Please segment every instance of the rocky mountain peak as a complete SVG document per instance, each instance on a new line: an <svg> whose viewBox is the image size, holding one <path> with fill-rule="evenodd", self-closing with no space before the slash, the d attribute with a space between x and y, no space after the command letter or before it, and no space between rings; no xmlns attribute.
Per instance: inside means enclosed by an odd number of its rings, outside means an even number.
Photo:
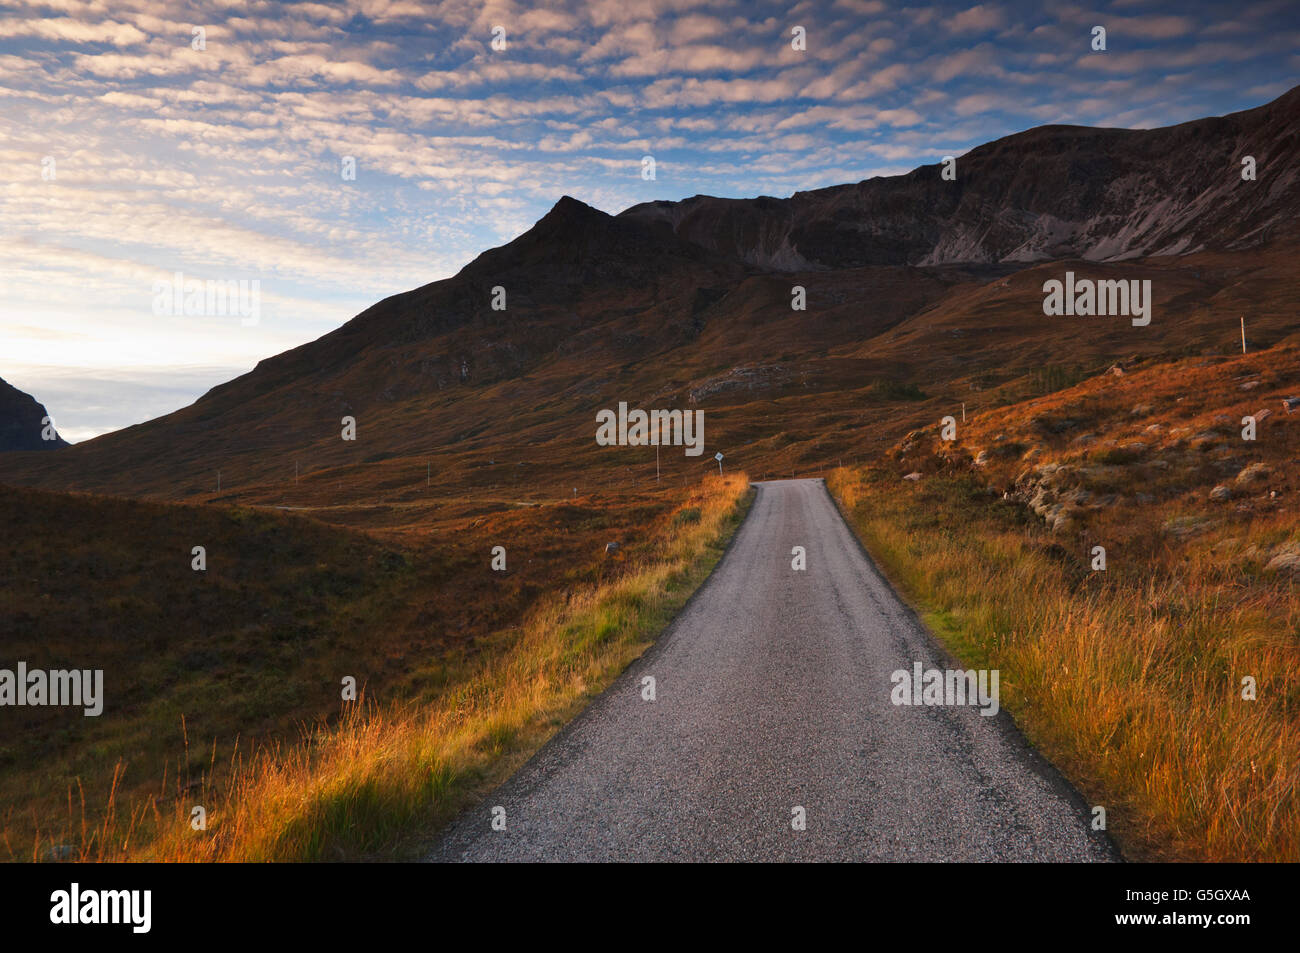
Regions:
<svg viewBox="0 0 1300 953"><path fill-rule="evenodd" d="M70 446L56 433L54 440L42 440L42 434L45 426L42 422L48 415L45 407L31 396L0 379L0 451L47 450Z"/></svg>

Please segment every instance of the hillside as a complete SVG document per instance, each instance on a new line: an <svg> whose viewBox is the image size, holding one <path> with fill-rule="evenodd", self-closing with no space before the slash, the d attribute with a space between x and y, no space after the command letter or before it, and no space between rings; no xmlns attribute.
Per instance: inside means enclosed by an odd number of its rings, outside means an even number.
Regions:
<svg viewBox="0 0 1300 953"><path fill-rule="evenodd" d="M1300 794L1296 781L1295 705L1300 696L1296 587L1300 579L1300 513L1295 461L1300 454L1300 412L1288 409L1289 398L1300 396L1300 347L1292 344L1242 356L1131 362L1049 393L971 414L951 442L942 439L938 420L905 436L880 461L836 471L829 482L869 548L921 609L928 624L966 664L996 664L1002 672L1003 700L1032 741L1096 803L1107 807L1109 826L1133 858L1191 860L1282 860L1296 857ZM1243 417L1255 419L1254 440L1243 438Z"/></svg>
<svg viewBox="0 0 1300 953"><path fill-rule="evenodd" d="M1300 87L1257 109L1148 131L1064 126L1042 126L977 147L957 160L955 180L944 182L938 162L901 175L794 194L791 198L727 199L699 196L679 202L649 202L624 211L621 218L669 224L677 234L701 246L770 270L793 271L873 265L1027 262L1055 259L1116 260L1252 247L1297 235L1299 170L1292 158L1300 138L1300 94ZM1241 180L1242 157L1255 157L1258 180Z"/></svg>
<svg viewBox="0 0 1300 953"><path fill-rule="evenodd" d="M936 167L777 199L691 199L606 214L566 196L515 241L485 252L454 276L379 301L330 335L270 358L175 413L52 453L25 452L43 409L26 395L8 396L25 448L0 455L0 627L10 659L111 670L115 718L66 720L59 710L22 711L19 734L0 745L9 855L136 856L120 843L123 824L146 820L159 855L173 860L387 856L522 758L636 655L704 577L743 510L747 478L827 475L846 513L956 655L1006 671L1007 708L1085 792L1114 799L1117 832L1138 853L1221 859L1277 857L1277 823L1296 831L1293 721L1299 419L1283 401L1300 393L1296 135L1300 89L1256 110L1149 131L1037 128L973 149L946 183ZM619 406L704 410L706 452L596 445L595 414ZM1151 283L1151 321L1044 315L1044 283L1066 275ZM191 838L183 810L196 789L227 811L211 838ZM340 717L337 684L352 673L380 712ZM1230 706L1241 674L1256 675L1271 694L1253 710ZM77 784L104 832L79 830ZM1240 180L1240 154L1259 161L1259 181ZM509 572L489 568L494 546L509 548ZM190 569L192 546L207 546L209 569ZM114 786L132 808L118 817L107 806ZM1106 546L1107 570L1088 568L1093 545ZM1244 414L1257 418L1257 440L1239 438ZM957 440L940 440L939 420L958 420Z"/></svg>
<svg viewBox="0 0 1300 953"><path fill-rule="evenodd" d="M46 408L32 397L0 379L0 452L17 451L40 451L63 448L70 445L54 432L52 441L43 439L43 435L48 425L42 422L48 417Z"/></svg>
<svg viewBox="0 0 1300 953"><path fill-rule="evenodd" d="M1152 544L1161 539L1190 537L1211 526L1239 525L1244 530L1253 521L1292 512L1299 483L1292 464L1300 455L1300 406L1289 403L1300 394L1300 347L1292 344L1249 355L1215 359L1185 359L1170 363L1137 363L1093 377L1065 390L979 415L959 431L959 440L934 444L919 430L908 436L893 455L901 468L923 473L943 468L971 469L995 489L1028 506L1053 531L1067 536L1084 529L1096 537L1100 526L1129 538L1145 512L1163 514L1163 521L1136 536ZM1290 564L1268 565L1272 546L1255 539L1256 573L1290 572ZM1247 417L1254 421L1252 439L1243 436Z"/></svg>
<svg viewBox="0 0 1300 953"><path fill-rule="evenodd" d="M662 452L660 474L675 481L700 475L715 449L754 474L817 471L829 463L879 451L943 407L983 401L986 390L1051 370L1058 377L1103 369L1115 360L1229 352L1243 313L1257 348L1294 335L1297 178L1292 151L1300 93L1294 90L1271 104L1230 116L1144 131L1041 127L982 146L961 158L957 182L942 182L935 168L777 199L698 199L636 207L613 217L565 197L526 234L477 258L454 277L382 300L331 334L270 359L180 411L49 456L7 455L0 463L0 482L85 491L332 508L339 520L383 503L425 504L464 493L539 500L655 478L650 448L599 449L593 442L595 411L618 404L705 409L707 453L702 461ZM1042 282L1069 269L1088 275L1152 280L1155 319L1144 329L1120 319L1047 319L1042 314ZM1259 163L1259 181L1242 182L1236 156L1249 147ZM339 439L344 416L356 417L357 440ZM790 310L795 285L806 288L807 311ZM504 311L491 307L497 286L507 293Z"/></svg>
<svg viewBox="0 0 1300 953"><path fill-rule="evenodd" d="M376 723L406 705L442 705L477 678L483 693L500 690L493 677L504 660L516 660L530 620L579 600L628 623L615 640L606 631L581 658L564 658L584 673L572 686L555 672L551 705L570 706L616 657L645 636L651 621L702 578L694 562L716 541L717 523L701 522L701 512L728 519L745 482L678 487L528 507L499 507L477 518L443 510L418 533L362 532L264 508L174 504L13 488L0 492L0 668L103 670L102 714L93 718L61 706L7 708L8 731L0 744L0 859L51 859L66 844L81 858L126 852L132 830L141 850L175 814L187 834L189 804L230 803L235 782L248 783L258 759L297 756L307 733L335 730L356 707L342 701L342 680L350 675ZM436 807L449 812L484 770L499 771L501 754L516 752L550 723L529 705L531 697L516 699L512 714L520 742L502 736L459 757L462 771ZM391 830L377 833L360 825L337 836L352 849L367 836L391 848ZM610 592L634 592L637 612L603 604ZM447 743L453 731L445 723L430 727L429 743ZM505 569L494 571L491 556L494 546L505 545ZM648 588L640 573L677 573ZM483 728L467 718L453 721L456 733ZM193 568L193 547L205 548L206 569ZM603 554L610 541L621 544L616 559Z"/></svg>

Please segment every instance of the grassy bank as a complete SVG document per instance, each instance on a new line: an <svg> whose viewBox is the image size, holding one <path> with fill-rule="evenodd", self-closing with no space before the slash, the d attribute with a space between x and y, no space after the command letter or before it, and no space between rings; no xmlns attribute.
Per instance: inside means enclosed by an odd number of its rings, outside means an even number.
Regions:
<svg viewBox="0 0 1300 953"><path fill-rule="evenodd" d="M1240 543L1206 534L1192 547L1152 548L1141 561L1114 560L1106 572L1091 572L1086 548L1062 546L1026 508L989 493L975 476L935 474L914 485L891 473L840 469L827 483L865 545L920 612L926 624L967 665L1001 670L1002 701L1034 744L1078 786L1092 804L1106 807L1108 828L1131 858L1195 860L1300 860L1300 724L1300 616L1291 583L1258 579L1250 563L1232 558ZM1286 526L1252 525L1247 539L1286 533ZM1257 701L1242 700L1242 680L1251 675L1259 688ZM1122 538L1123 527L1095 528L1103 538ZM1144 531L1128 527L1134 541Z"/></svg>
<svg viewBox="0 0 1300 953"><path fill-rule="evenodd" d="M437 827L509 774L642 652L712 570L749 503L744 475L708 479L662 525L649 552L627 563L612 563L599 580L556 591L538 601L515 634L504 635L449 678L432 703L351 704L334 723L305 731L301 739L231 756L227 767L203 775L221 780L163 806L152 800L115 804L81 837L80 858L182 861L286 861L400 857L415 855ZM193 830L190 811L199 804L207 811L207 830Z"/></svg>

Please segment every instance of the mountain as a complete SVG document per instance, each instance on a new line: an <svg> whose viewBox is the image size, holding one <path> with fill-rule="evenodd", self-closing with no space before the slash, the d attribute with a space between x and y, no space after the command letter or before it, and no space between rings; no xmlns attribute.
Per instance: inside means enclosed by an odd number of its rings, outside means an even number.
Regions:
<svg viewBox="0 0 1300 953"><path fill-rule="evenodd" d="M8 454L0 464L0 482L186 500L222 499L331 508L332 518L352 520L357 508L456 497L521 501L624 486L630 481L690 479L711 465L715 449L754 476L808 470L886 449L908 430L968 404L973 411L1042 383L1153 358L1229 352L1239 345L1238 315L1246 315L1253 347L1295 339L1298 178L1295 148L1300 88L1259 109L1162 129L1133 131L1050 126L1006 137L958 158L956 182L941 180L938 167L777 199L696 199L639 205L613 217L565 196L523 236L482 254L453 277L384 299L318 340L273 357L173 414L91 440L56 455ZM605 448L595 445L595 413L624 401L634 408L693 407L707 411L706 455L695 459L638 447ZM1092 277L1152 280L1153 321L1141 329L1122 319L1044 318L1041 286L1069 269ZM1257 159L1258 181L1241 181L1239 156L1248 150ZM344 416L356 420L356 441L340 439ZM806 292L807 310L791 309L796 285Z"/></svg>
<svg viewBox="0 0 1300 953"><path fill-rule="evenodd" d="M679 202L650 202L623 211L622 219L667 223L677 234L701 246L764 268L786 271L878 265L931 265L964 262L1025 262L1069 258L1101 261L1253 247L1297 232L1300 215L1300 165L1293 160L1300 141L1300 90L1299 86L1268 105L1247 111L1148 131L1053 125L1036 128L977 147L955 161L955 181L941 179L942 164L923 166L907 174L798 193L789 198L727 199L699 196ZM1242 158L1255 157L1257 180L1242 180Z"/></svg>
<svg viewBox="0 0 1300 953"><path fill-rule="evenodd" d="M28 394L15 388L4 380L0 380L0 452L28 450L33 451L56 449L69 446L55 431L54 440L42 440L42 434L46 426L42 421L48 416L45 407Z"/></svg>

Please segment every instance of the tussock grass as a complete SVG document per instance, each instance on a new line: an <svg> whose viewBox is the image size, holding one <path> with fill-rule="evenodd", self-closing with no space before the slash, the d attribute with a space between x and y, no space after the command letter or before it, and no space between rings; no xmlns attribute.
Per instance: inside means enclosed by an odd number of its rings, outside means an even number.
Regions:
<svg viewBox="0 0 1300 953"><path fill-rule="evenodd" d="M542 600L522 623L522 635L501 651L487 654L475 671L447 687L433 703L352 704L335 724L304 731L302 739L232 756L227 771L204 774L224 778L219 787L204 787L162 809L152 800L118 806L111 803L97 827L82 830L76 856L88 860L233 861L301 861L412 856L439 825L505 777L643 651L715 565L750 500L744 474L708 478L680 509L694 516L671 520L650 554L613 569L605 581L579 584ZM191 805L207 807L208 829L191 830Z"/></svg>
<svg viewBox="0 0 1300 953"><path fill-rule="evenodd" d="M896 475L840 469L827 483L870 551L918 607L928 625L967 665L1001 669L1002 701L1028 735L1095 804L1106 806L1108 826L1128 855L1153 859L1296 861L1300 856L1300 614L1292 583L1253 584L1241 560L1225 557L1224 541L1207 537L1188 547L1149 556L1130 568L1114 561L1105 573L1089 573L1084 551L1065 551L1023 508L985 493L973 476L935 476L918 487L898 487ZM1242 700L1242 677L1250 675L1258 682L1258 701ZM1253 539L1286 533L1282 524L1254 527Z"/></svg>

